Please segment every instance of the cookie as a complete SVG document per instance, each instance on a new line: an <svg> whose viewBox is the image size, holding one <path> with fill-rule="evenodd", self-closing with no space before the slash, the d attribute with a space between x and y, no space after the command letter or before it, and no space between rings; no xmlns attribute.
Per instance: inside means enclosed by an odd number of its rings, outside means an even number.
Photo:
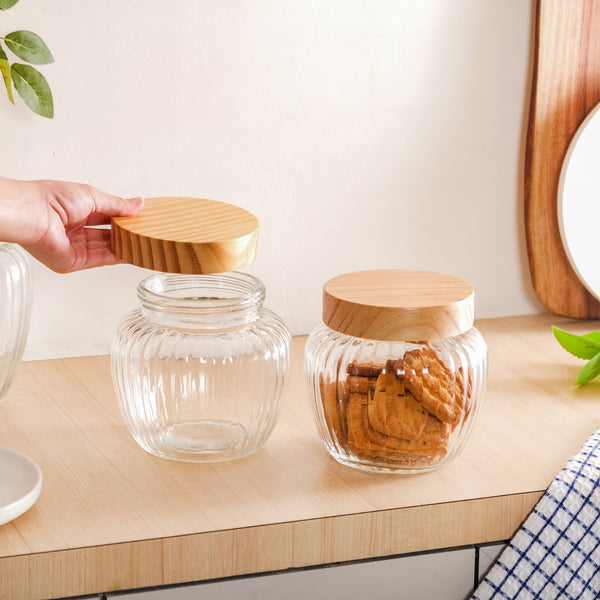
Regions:
<svg viewBox="0 0 600 600"><path fill-rule="evenodd" d="M320 378L320 393L324 419L330 434L335 441L342 441L347 439L347 431L345 413L345 406L347 403L349 394L345 382L324 382L322 375Z"/></svg>
<svg viewBox="0 0 600 600"><path fill-rule="evenodd" d="M473 384L469 385L470 377L466 381L462 368L453 373L430 345L408 352L404 354L405 377L405 386L423 405L425 409L441 421L454 427L463 420L470 409L470 402Z"/></svg>
<svg viewBox="0 0 600 600"><path fill-rule="evenodd" d="M368 377L377 378L384 368L385 364L369 362L367 363L362 363L354 361L349 363L346 370L348 375L353 376Z"/></svg>
<svg viewBox="0 0 600 600"><path fill-rule="evenodd" d="M374 392L368 395L367 409L369 422L373 429L386 435L409 439L418 437L425 426L428 414L424 409L422 404L409 392L405 389L403 377L399 375L401 369L395 368L399 361L395 364L389 360L386 369L378 376Z"/></svg>
<svg viewBox="0 0 600 600"><path fill-rule="evenodd" d="M367 395L370 391L371 393L375 390L377 378L373 377L366 377L354 375L349 375L346 380L350 393L357 393Z"/></svg>
<svg viewBox="0 0 600 600"><path fill-rule="evenodd" d="M340 377L337 382L320 383L324 417L331 436L340 446L348 449L356 458L381 461L393 464L414 464L415 460L421 465L431 464L448 453L450 436L453 428L468 413L472 388L470 374L459 368L455 375L429 345L406 353L404 359L391 360L381 363L354 361L346 366L347 378Z"/></svg>
<svg viewBox="0 0 600 600"><path fill-rule="evenodd" d="M450 426L441 422L430 414L427 415L424 425L419 435L412 438L404 438L386 435L374 429L369 421L368 409L360 395L350 394L347 413L348 435L348 443L351 450L357 455L367 458L392 458L396 459L427 458L433 459L445 455L448 450L448 443L450 432Z"/></svg>

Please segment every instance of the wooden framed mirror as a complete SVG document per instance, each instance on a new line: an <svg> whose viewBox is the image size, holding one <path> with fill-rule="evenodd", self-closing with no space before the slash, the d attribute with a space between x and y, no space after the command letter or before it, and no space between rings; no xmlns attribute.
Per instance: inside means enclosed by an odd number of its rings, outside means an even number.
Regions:
<svg viewBox="0 0 600 600"><path fill-rule="evenodd" d="M600 318L600 302L585 286L571 265L562 241L558 216L558 198L561 170L571 143L582 123L600 101L600 0L537 0L534 67L525 161L525 230L529 263L533 286L536 294L547 310L560 315L587 319Z"/></svg>

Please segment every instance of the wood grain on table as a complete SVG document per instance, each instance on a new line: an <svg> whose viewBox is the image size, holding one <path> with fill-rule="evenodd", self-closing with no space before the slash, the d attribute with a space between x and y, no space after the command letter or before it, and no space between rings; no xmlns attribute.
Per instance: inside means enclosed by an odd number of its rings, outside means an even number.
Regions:
<svg viewBox="0 0 600 600"><path fill-rule="evenodd" d="M470 440L461 455L437 472L409 476L366 473L340 465L330 458L317 436L307 398L303 372L304 338L294 338L291 380L281 419L264 448L246 459L210 465L173 462L151 456L138 447L123 423L112 387L107 355L21 363L11 390L0 408L0 444L27 454L42 468L44 482L40 499L27 513L0 528L0 596L3 600L63 597L272 571L502 540L511 536L569 457L576 452L600 422L600 385L596 381L580 389L572 385L582 362L565 352L553 339L550 323L578 333L600 328L600 322L575 321L548 315L483 320L477 323L489 346L489 386Z"/></svg>

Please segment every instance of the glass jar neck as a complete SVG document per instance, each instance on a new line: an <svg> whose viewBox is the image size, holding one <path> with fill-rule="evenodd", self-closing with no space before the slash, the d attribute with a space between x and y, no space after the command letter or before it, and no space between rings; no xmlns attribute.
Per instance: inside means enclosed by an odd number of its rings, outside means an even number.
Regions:
<svg viewBox="0 0 600 600"><path fill-rule="evenodd" d="M239 327L258 318L265 298L265 287L259 279L247 274L234 272L214 275L183 275L159 273L144 279L138 286L138 297L141 303L142 313L149 321L170 327L199 330L219 330Z"/></svg>

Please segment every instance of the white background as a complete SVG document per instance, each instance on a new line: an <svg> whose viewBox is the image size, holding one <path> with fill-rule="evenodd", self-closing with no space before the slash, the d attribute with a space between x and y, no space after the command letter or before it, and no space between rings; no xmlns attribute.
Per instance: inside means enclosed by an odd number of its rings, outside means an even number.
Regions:
<svg viewBox="0 0 600 600"><path fill-rule="evenodd" d="M280 314L295 334L307 333L319 322L322 283L343 272L372 268L406 268L438 271L466 279L476 288L476 317L522 314L542 311L531 289L523 232L523 159L530 86L533 1L527 0L157 0L22 0L13 8L0 14L0 34L27 28L41 35L55 56L55 64L40 67L53 89L56 117L50 121L32 114L17 97L14 108L0 90L1 174L18 179L55 178L82 181L124 196L184 195L204 197L237 204L257 214L261 224L258 257L248 270L261 278L267 287L267 305ZM25 359L107 353L116 322L137 303L135 288L148 271L125 265L60 276L36 263L34 309Z"/></svg>

